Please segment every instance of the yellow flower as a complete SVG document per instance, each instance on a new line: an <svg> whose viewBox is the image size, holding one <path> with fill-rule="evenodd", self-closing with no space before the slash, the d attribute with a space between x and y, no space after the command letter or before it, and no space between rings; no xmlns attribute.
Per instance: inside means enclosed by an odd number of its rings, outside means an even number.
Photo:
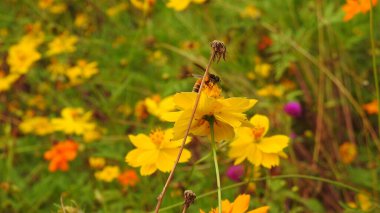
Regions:
<svg viewBox="0 0 380 213"><path fill-rule="evenodd" d="M152 9L156 2L156 0L131 0L132 5L136 8L144 12L145 13L146 13L152 10Z"/></svg>
<svg viewBox="0 0 380 213"><path fill-rule="evenodd" d="M39 0L38 4L39 8L43 9L47 9L48 8L52 5L54 0Z"/></svg>
<svg viewBox="0 0 380 213"><path fill-rule="evenodd" d="M227 199L222 201L222 213L267 213L269 209L269 206L264 206L253 210L247 211L249 207L250 195L246 194L242 194L238 196L232 203L228 200ZM218 212L218 208L212 210L208 212L210 213L216 213ZM202 210L200 210L201 213L206 213Z"/></svg>
<svg viewBox="0 0 380 213"><path fill-rule="evenodd" d="M259 75L264 78L267 78L269 75L272 68L273 67L269 64L265 63L260 63L255 66L255 72Z"/></svg>
<svg viewBox="0 0 380 213"><path fill-rule="evenodd" d="M85 142L91 142L97 140L99 140L101 138L102 134L100 130L95 129L95 130L86 131L83 136L83 138Z"/></svg>
<svg viewBox="0 0 380 213"><path fill-rule="evenodd" d="M265 88L260 89L257 91L257 95L264 97L272 96L277 97L282 97L284 93L284 91L282 87L280 86L275 86L271 84L264 87Z"/></svg>
<svg viewBox="0 0 380 213"><path fill-rule="evenodd" d="M125 3L121 3L116 5L112 7L107 9L106 12L106 13L109 17L113 17L117 15L121 12L126 10L128 8L128 4L124 2Z"/></svg>
<svg viewBox="0 0 380 213"><path fill-rule="evenodd" d="M89 160L89 164L91 168L99 169L104 167L104 166L106 162L104 158L100 157L90 157Z"/></svg>
<svg viewBox="0 0 380 213"><path fill-rule="evenodd" d="M172 8L177 11L181 11L187 8L191 2L195 3L200 4L204 3L206 0L169 0L169 2L165 5L169 8Z"/></svg>
<svg viewBox="0 0 380 213"><path fill-rule="evenodd" d="M52 60L51 58L51 63L47 66L47 70L51 73L53 81L54 80L56 80L65 75L68 67L68 65L60 62L53 58Z"/></svg>
<svg viewBox="0 0 380 213"><path fill-rule="evenodd" d="M99 180L101 180L107 182L111 182L119 176L120 172L120 170L118 166L107 166L101 171L99 171L95 173L95 178Z"/></svg>
<svg viewBox="0 0 380 213"><path fill-rule="evenodd" d="M77 37L68 33L63 33L55 38L55 39L48 44L48 48L47 55L50 56L62 53L67 53L74 52L76 49L75 44L77 43L78 39Z"/></svg>
<svg viewBox="0 0 380 213"><path fill-rule="evenodd" d="M243 98L227 98L217 97L217 92L221 93L216 84L211 90L206 89L202 90L202 94L200 98L198 107L195 114L190 131L191 134L201 136L210 136L210 126L207 117L214 117L214 124L215 140L218 141L232 139L234 136L234 129L248 123L246 116L243 112L249 110L258 100ZM197 93L193 92L183 92L181 93L177 93L174 97L174 102L176 106L181 111L165 113L163 118L168 121L175 122L173 130L174 130L174 141L184 137L192 112Z"/></svg>
<svg viewBox="0 0 380 213"><path fill-rule="evenodd" d="M373 206L373 205L370 198L367 193L363 192L361 192L356 196L361 209L365 211L366 211L370 210Z"/></svg>
<svg viewBox="0 0 380 213"><path fill-rule="evenodd" d="M51 133L55 130L48 118L44 117L32 117L30 118L26 118L20 123L19 127L22 132L27 134L30 133L38 135L46 135Z"/></svg>
<svg viewBox="0 0 380 213"><path fill-rule="evenodd" d="M89 63L85 60L78 60L76 66L67 69L66 74L68 77L72 85L77 85L83 82L84 79L87 79L98 73L97 62L93 62Z"/></svg>
<svg viewBox="0 0 380 213"><path fill-rule="evenodd" d="M67 7L66 4L62 3L59 3L52 5L49 7L49 11L54 14L61 14L66 11Z"/></svg>
<svg viewBox="0 0 380 213"><path fill-rule="evenodd" d="M75 18L74 25L79 28L86 28L88 25L89 24L88 17L85 13L78 13Z"/></svg>
<svg viewBox="0 0 380 213"><path fill-rule="evenodd" d="M260 166L261 165L267 168L279 165L279 157L287 156L283 151L284 148L288 146L289 138L284 135L277 135L269 137L264 137L268 130L269 126L269 119L265 116L257 114L250 119L250 121L253 126L252 128L246 127L242 127L237 130L237 137L230 145L230 149L228 154L231 158L235 159L235 165L240 163L247 159L251 163L256 166Z"/></svg>
<svg viewBox="0 0 380 213"><path fill-rule="evenodd" d="M160 100L159 96L157 100L157 98L146 98L145 100L145 104L149 113L157 117L161 120L165 120L163 115L168 112L171 112L175 110L175 104L174 106L173 96L170 96Z"/></svg>
<svg viewBox="0 0 380 213"><path fill-rule="evenodd" d="M145 176L153 174L157 169L163 172L169 172L173 168L175 160L179 151L179 147L181 146L182 140L172 140L173 132L172 128L165 131L159 130L152 131L149 136L143 134L133 135L129 135L129 139L136 148L131 151L126 155L125 159L128 164L133 167L140 167L140 174ZM179 162L187 162L191 156L191 152L184 148ZM188 142L192 139L188 138L186 142Z"/></svg>
<svg viewBox="0 0 380 213"><path fill-rule="evenodd" d="M241 13L240 12L241 17L246 18L256 19L260 17L261 15L261 11L254 6L252 5L248 5L248 7L247 5Z"/></svg>
<svg viewBox="0 0 380 213"><path fill-rule="evenodd" d="M349 164L351 163L356 159L357 155L357 148L355 144L354 143L346 142L339 146L339 153L341 161L345 164Z"/></svg>
<svg viewBox="0 0 380 213"><path fill-rule="evenodd" d="M56 131L61 131L67 134L71 134L82 135L86 133L87 131L91 131L95 129L97 124L90 122L92 115L91 111L85 113L82 108L64 108L61 112L61 118L56 118L52 119L52 123Z"/></svg>
<svg viewBox="0 0 380 213"><path fill-rule="evenodd" d="M37 44L33 42L29 42L28 38L23 40L21 40L18 44L11 46L9 50L9 54L7 59L8 65L9 63L11 73L24 74L28 72L30 67L32 66L34 62L35 62L41 58L41 54L35 49Z"/></svg>
<svg viewBox="0 0 380 213"><path fill-rule="evenodd" d="M5 75L1 70L0 73L0 92L9 90L12 84L19 79L20 75L18 74L10 74L5 76Z"/></svg>

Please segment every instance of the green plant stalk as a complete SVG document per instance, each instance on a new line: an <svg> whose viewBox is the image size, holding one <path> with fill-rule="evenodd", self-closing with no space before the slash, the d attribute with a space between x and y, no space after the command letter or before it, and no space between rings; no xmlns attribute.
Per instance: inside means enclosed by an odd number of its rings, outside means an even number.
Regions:
<svg viewBox="0 0 380 213"><path fill-rule="evenodd" d="M211 141L212 147L213 159L215 167L216 176L217 184L218 202L218 212L221 213L222 213L221 196L221 187L220 180L219 169L217 160L216 149L216 143L214 137L214 118L213 118L209 120L210 127Z"/></svg>
<svg viewBox="0 0 380 213"><path fill-rule="evenodd" d="M371 6L370 9L370 34L372 58L372 62L374 78L375 81L376 95L378 102L380 101L380 94L378 76L377 68L377 64L375 52L375 47L374 30L373 11L373 4L371 0L370 2ZM378 113L377 119L378 117L378 134L380 134L380 114ZM378 104L377 106L378 108L379 113L380 111L380 104Z"/></svg>

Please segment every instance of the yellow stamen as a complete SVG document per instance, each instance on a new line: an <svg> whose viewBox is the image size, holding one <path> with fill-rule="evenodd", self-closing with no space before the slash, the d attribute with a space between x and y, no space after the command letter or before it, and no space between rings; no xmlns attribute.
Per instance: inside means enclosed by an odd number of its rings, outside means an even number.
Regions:
<svg viewBox="0 0 380 213"><path fill-rule="evenodd" d="M154 130L149 134L151 135L149 135L153 143L159 146L163 142L164 138L164 132L159 129L155 130Z"/></svg>

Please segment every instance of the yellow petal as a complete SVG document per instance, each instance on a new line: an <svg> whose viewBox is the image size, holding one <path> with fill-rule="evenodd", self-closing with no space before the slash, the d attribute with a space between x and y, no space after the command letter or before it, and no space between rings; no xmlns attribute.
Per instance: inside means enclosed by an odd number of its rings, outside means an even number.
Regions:
<svg viewBox="0 0 380 213"><path fill-rule="evenodd" d="M138 148L145 149L154 149L156 148L155 144L152 143L151 139L147 136L143 134L138 134L137 136L131 135L128 136L133 145Z"/></svg>
<svg viewBox="0 0 380 213"><path fill-rule="evenodd" d="M137 161L142 165L152 164L156 163L158 158L159 152L158 150L144 150L144 152L141 152L139 156L137 157Z"/></svg>
<svg viewBox="0 0 380 213"><path fill-rule="evenodd" d="M269 121L268 117L267 117L263 115L257 114L253 116L250 120L250 121L256 129L257 128L264 128L264 133L263 131L262 138L265 135L269 128Z"/></svg>
<svg viewBox="0 0 380 213"><path fill-rule="evenodd" d="M179 161L180 163L185 162L187 162L190 158L191 156L191 152L189 150L185 149L184 149L182 153Z"/></svg>
<svg viewBox="0 0 380 213"><path fill-rule="evenodd" d="M286 147L287 147L289 141L289 137L288 137L284 135L277 135L270 137L262 138L260 143L258 145L259 148L262 152L267 153L277 153L281 151Z"/></svg>
<svg viewBox="0 0 380 213"><path fill-rule="evenodd" d="M180 115L184 112L182 111L178 111L174 112L166 112L161 115L160 118L161 119L164 121L171 122L175 122L179 119Z"/></svg>
<svg viewBox="0 0 380 213"><path fill-rule="evenodd" d="M245 98L233 97L235 98L221 99L217 100L223 105L223 110L228 110L234 112L244 112L248 110L254 106L256 104L257 100L253 99L249 99Z"/></svg>
<svg viewBox="0 0 380 213"><path fill-rule="evenodd" d="M187 8L190 2L190 0L171 0L165 5L169 8L172 8L177 11L181 11Z"/></svg>
<svg viewBox="0 0 380 213"><path fill-rule="evenodd" d="M198 121L193 121L194 124L192 128L191 127L191 132L193 135L202 136L206 136L210 134L210 127L208 122L202 119L203 120L196 122Z"/></svg>
<svg viewBox="0 0 380 213"><path fill-rule="evenodd" d="M264 167L269 168L276 166L278 166L280 162L279 161L279 156L276 154L271 154L263 153L262 156L262 162L261 162Z"/></svg>
<svg viewBox="0 0 380 213"><path fill-rule="evenodd" d="M227 111L222 111L219 113L215 114L215 116L216 120L221 121L225 123L227 123L236 128L237 127L241 126L242 122L246 120L246 116L242 113L235 113Z"/></svg>
<svg viewBox="0 0 380 213"><path fill-rule="evenodd" d="M172 140L178 140L184 137L185 134L188 127L188 126L190 119L191 114L190 110L185 110L180 116L176 122L175 123L173 128L173 132L174 132Z"/></svg>
<svg viewBox="0 0 380 213"><path fill-rule="evenodd" d="M140 149L136 149L132 150L126 155L125 160L129 165L133 167L137 167L142 165L141 162L138 161L138 156L139 156L144 152Z"/></svg>
<svg viewBox="0 0 380 213"><path fill-rule="evenodd" d="M235 135L233 127L226 123L220 122L215 122L214 128L215 134L214 133L215 139L215 141L219 142L223 140L229 140L233 139Z"/></svg>
<svg viewBox="0 0 380 213"><path fill-rule="evenodd" d="M192 0L192 2L199 4L201 4L205 2L207 0Z"/></svg>
<svg viewBox="0 0 380 213"><path fill-rule="evenodd" d="M235 200L233 204L233 208L231 213L244 213L248 208L249 207L250 195L246 194L241 194L243 195L239 195Z"/></svg>
<svg viewBox="0 0 380 213"><path fill-rule="evenodd" d="M192 110L197 94L198 93L192 92L183 92L175 94L173 100L177 108L182 109L187 109L191 108ZM185 2L186 2L186 0L182 1Z"/></svg>
<svg viewBox="0 0 380 213"><path fill-rule="evenodd" d="M252 143L253 143L253 141L252 132L250 128L245 127L241 127L236 130L236 132L237 138L233 141L230 143L230 147L239 146L246 146Z"/></svg>
<svg viewBox="0 0 380 213"><path fill-rule="evenodd" d="M157 169L156 165L154 164L150 164L146 165L143 165L140 169L140 174L143 176L145 176L153 174Z"/></svg>
<svg viewBox="0 0 380 213"><path fill-rule="evenodd" d="M165 152L161 152L158 157L157 162L156 164L158 169L163 172L167 172L171 171L174 165L174 161L171 156L167 155Z"/></svg>
<svg viewBox="0 0 380 213"><path fill-rule="evenodd" d="M258 149L256 144L253 144L247 148L247 153L248 159L252 164L256 166L260 166L260 165L262 161L262 152Z"/></svg>
<svg viewBox="0 0 380 213"><path fill-rule="evenodd" d="M247 212L248 213L267 213L268 212L270 207L268 206L264 206Z"/></svg>

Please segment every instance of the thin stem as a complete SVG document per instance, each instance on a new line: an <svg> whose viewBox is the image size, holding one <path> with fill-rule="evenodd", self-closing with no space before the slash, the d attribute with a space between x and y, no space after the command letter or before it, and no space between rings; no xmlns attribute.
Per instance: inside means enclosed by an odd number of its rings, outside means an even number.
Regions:
<svg viewBox="0 0 380 213"><path fill-rule="evenodd" d="M215 167L216 178L217 182L218 202L218 212L221 213L222 213L221 196L221 191L220 176L216 152L216 143L214 137L214 120L213 118L209 120L210 125L210 129L211 139L213 158Z"/></svg>
<svg viewBox="0 0 380 213"><path fill-rule="evenodd" d="M292 174L288 175L281 175L269 177L272 179L270 180L285 179L292 179L296 178L301 179L306 179L313 180L326 183L333 185L337 187L344 188L357 193L361 192L361 190L352 186L336 181L324 178L312 176L297 174ZM238 183L234 184L221 188L221 191L223 191L241 186L249 183L252 182L264 181L268 179L268 177L262 177L264 178L260 178L254 179L249 182L250 181L245 181ZM183 203L184 202L181 202L165 207L160 210L164 211L169 210L182 205ZM214 191L207 192L201 195L197 196L197 200L211 195L217 193L217 190L212 190Z"/></svg>
<svg viewBox="0 0 380 213"><path fill-rule="evenodd" d="M163 198L171 181L174 174L174 172L181 156L187 138L190 131L191 125L197 108L199 103L201 93L205 80L206 76L207 76L212 63L212 60L213 62L216 55L216 54L214 50L212 50L212 53L209 61L202 79L200 87L198 92L196 98L193 108L193 109L185 135L180 148L179 151L178 155L172 169L164 186L162 191L158 197L157 200L158 200L156 205L155 212L156 213L158 213L163 200Z"/></svg>
<svg viewBox="0 0 380 213"><path fill-rule="evenodd" d="M372 60L372 64L374 77L376 92L376 94L378 102L380 102L380 94L378 77L377 66L376 56L375 51L376 53L375 46L374 32L373 10L373 4L372 0L370 2L371 5L370 10L370 33ZM378 114L378 134L380 134L380 114ZM380 113L380 103L378 103L378 109Z"/></svg>

